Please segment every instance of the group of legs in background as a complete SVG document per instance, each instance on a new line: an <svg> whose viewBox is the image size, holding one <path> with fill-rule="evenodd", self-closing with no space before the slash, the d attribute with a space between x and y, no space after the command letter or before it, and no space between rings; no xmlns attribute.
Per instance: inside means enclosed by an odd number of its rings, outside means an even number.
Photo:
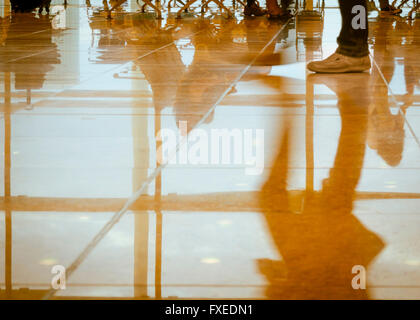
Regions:
<svg viewBox="0 0 420 320"><path fill-rule="evenodd" d="M281 0L281 7L276 0L266 0L266 4L267 10L261 8L256 0L248 0L244 9L244 16L262 16L267 14L271 18L286 18L290 16L290 11L287 9L292 2L292 0Z"/></svg>
<svg viewBox="0 0 420 320"><path fill-rule="evenodd" d="M342 19L342 24L341 31L337 39L338 47L335 53L329 57L321 61L314 61L309 63L307 67L310 71L322 73L365 72L371 68L371 62L369 57L368 42L368 23L367 19L368 13L374 3L372 0L338 0ZM275 0L266 0L266 9L261 8L257 0L247 0L244 10L244 16L262 16L266 15L271 19L286 19L291 17L291 13L288 9L294 0L280 0L280 4ZM381 14L397 15L402 12L401 8L389 3L389 0L379 0L380 10ZM51 0L37 0L30 2L30 6L39 7L40 12L45 8L48 13ZM24 10L29 4L28 2L19 0L11 0L11 6L14 11ZM355 18L359 19L359 23L353 24ZM401 3L406 3L406 0ZM21 6L24 2L24 7Z"/></svg>

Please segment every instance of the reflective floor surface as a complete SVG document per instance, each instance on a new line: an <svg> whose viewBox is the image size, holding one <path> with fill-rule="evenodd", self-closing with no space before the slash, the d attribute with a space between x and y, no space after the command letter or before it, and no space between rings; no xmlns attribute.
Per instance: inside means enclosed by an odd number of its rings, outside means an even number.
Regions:
<svg viewBox="0 0 420 320"><path fill-rule="evenodd" d="M141 299L182 298L331 299L420 299L420 59L420 21L378 16L376 12L369 14L370 48L374 66L369 74L317 75L306 72L305 63L334 53L341 20L337 8L326 8L324 20L310 20L300 17L286 21L268 20L264 17L244 19L240 5L235 11L236 19L226 19L215 7L202 16L189 13L177 20L173 13L158 21L151 13L139 14L136 1L129 1L107 21L101 1L70 1L66 8L61 1L52 1L51 16L26 13L11 16L8 1L0 1L0 145L2 157L0 172L0 297L30 299L104 298ZM66 268L66 282L55 282L58 265Z"/></svg>

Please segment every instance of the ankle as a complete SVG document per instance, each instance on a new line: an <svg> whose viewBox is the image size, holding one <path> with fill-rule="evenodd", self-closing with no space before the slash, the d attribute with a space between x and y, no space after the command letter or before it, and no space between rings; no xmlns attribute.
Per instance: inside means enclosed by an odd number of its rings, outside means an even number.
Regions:
<svg viewBox="0 0 420 320"><path fill-rule="evenodd" d="M268 1L267 0L266 5L269 10L270 8L273 9L281 9L277 2L278 1Z"/></svg>
<svg viewBox="0 0 420 320"><path fill-rule="evenodd" d="M270 12L275 12L276 14L280 14L284 12L282 8L278 6L274 5L267 5L267 10Z"/></svg>

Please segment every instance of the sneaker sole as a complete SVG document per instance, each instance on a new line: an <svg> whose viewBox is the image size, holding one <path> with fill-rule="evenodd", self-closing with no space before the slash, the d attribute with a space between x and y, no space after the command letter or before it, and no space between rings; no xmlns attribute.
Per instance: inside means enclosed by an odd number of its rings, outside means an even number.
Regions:
<svg viewBox="0 0 420 320"><path fill-rule="evenodd" d="M313 72L318 73L326 73L330 74L341 73L359 73L367 71L371 69L371 66L362 68L347 68L331 70L323 70L312 68L308 66L307 69Z"/></svg>

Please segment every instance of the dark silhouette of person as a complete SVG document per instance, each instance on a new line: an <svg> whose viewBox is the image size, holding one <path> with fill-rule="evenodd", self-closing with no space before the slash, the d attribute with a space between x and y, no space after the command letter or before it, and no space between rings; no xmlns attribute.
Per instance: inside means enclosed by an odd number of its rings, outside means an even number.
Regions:
<svg viewBox="0 0 420 320"><path fill-rule="evenodd" d="M366 142L367 118L367 108L370 102L368 91L369 74L342 74L333 77L324 75L310 75L307 81L327 86L337 94L342 127L334 163L319 191L305 190L299 193L286 190L289 168L289 150L293 140L290 134L293 123L287 122L281 141L280 151L275 159L269 176L260 193L260 205L270 233L275 245L282 257L283 261L262 260L258 261L261 272L265 275L269 283L265 293L267 297L273 299L366 299L370 296L366 290L353 288L352 281L357 274L352 273L353 266L361 266L366 269L383 248L384 244L376 234L366 228L352 213L356 187L359 181L363 165ZM297 212L294 208L300 208L303 201L302 209Z"/></svg>

